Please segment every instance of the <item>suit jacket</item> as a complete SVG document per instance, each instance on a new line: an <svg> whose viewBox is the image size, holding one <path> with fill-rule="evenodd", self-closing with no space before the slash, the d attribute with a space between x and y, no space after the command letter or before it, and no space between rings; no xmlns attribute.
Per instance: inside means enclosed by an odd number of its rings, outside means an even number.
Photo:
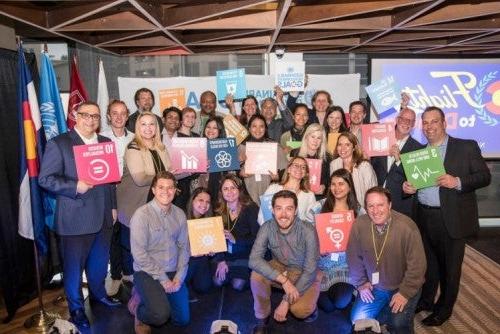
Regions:
<svg viewBox="0 0 500 334"><path fill-rule="evenodd" d="M97 185L83 194L77 194L77 186L78 178L73 150L73 146L85 144L75 130L59 135L48 142L43 157L39 177L39 183L42 188L56 195L56 207L55 224L56 232L60 235L77 235L97 233L104 227L111 227L113 222L112 215L112 209L116 209L116 193L114 184ZM106 142L111 141L109 138L98 135L98 142Z"/></svg>
<svg viewBox="0 0 500 334"><path fill-rule="evenodd" d="M444 162L444 166L447 173L453 176L459 177L461 182L461 190L451 189L440 187L439 190L441 209L447 231L451 238L464 238L476 234L479 228L477 198L476 197L475 190L489 185L491 181L491 175L489 169L481 155L481 151L476 141L454 138L449 136Z"/></svg>
<svg viewBox="0 0 500 334"><path fill-rule="evenodd" d="M416 195L408 195L403 192L402 187L403 184L406 179L402 164L393 163L388 172L387 159L386 155L381 157L373 157L371 160L372 165L377 177L378 186L383 186L385 182L385 188L391 192L392 200L392 209L408 216L414 220L416 220ZM426 147L410 136L401 149L401 153L405 153L417 150Z"/></svg>

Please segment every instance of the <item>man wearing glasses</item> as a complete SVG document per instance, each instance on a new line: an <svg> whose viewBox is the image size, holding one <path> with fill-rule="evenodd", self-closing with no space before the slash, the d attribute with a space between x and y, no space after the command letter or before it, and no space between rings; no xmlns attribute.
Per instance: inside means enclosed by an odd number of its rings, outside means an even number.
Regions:
<svg viewBox="0 0 500 334"><path fill-rule="evenodd" d="M416 115L411 108L403 107L396 119L395 135L397 142L391 149L391 155L380 157L374 157L370 160L377 177L378 185L384 187L389 190L392 196L392 209L408 216L415 220L416 205L414 200L415 196L403 193L402 188L403 182L407 180L400 160L400 154L409 152L424 148L424 146L414 139L410 134L415 125ZM403 95L403 104L407 96Z"/></svg>
<svg viewBox="0 0 500 334"><path fill-rule="evenodd" d="M101 136L96 133L100 119L100 113L98 105L92 102L84 102L76 109L76 123L73 130L57 136L47 143L46 149L42 160L38 184L46 190L56 195L57 205L55 224L56 233L60 236L60 244L63 260L64 287L72 322L81 329L90 327L89 321L85 313L83 296L81 290L82 274L85 269L89 289L90 298L107 306L116 306L121 303L107 296L104 286L104 281L106 276L113 222L116 220L116 199L115 188L113 184L92 185L78 179L73 150L73 146L106 142L110 142L109 138Z"/></svg>

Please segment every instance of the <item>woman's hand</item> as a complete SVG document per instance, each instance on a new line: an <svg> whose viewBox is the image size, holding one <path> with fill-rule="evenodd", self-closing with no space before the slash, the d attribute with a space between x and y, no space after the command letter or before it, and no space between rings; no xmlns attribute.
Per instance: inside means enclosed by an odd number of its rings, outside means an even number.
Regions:
<svg viewBox="0 0 500 334"><path fill-rule="evenodd" d="M230 241L230 242L234 244L235 242L236 244L236 241L234 235L228 230L224 230L224 234L226 239Z"/></svg>
<svg viewBox="0 0 500 334"><path fill-rule="evenodd" d="M222 261L217 264L217 268L215 274L216 278L222 282L223 281L226 279L226 275L229 269L225 261Z"/></svg>

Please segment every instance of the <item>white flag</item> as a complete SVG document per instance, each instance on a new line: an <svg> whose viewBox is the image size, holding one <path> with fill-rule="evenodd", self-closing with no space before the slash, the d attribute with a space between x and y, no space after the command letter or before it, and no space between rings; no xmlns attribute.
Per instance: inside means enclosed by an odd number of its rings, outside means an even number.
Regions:
<svg viewBox="0 0 500 334"><path fill-rule="evenodd" d="M99 60L98 88L97 97L97 104L99 105L101 116L101 123L100 132L104 131L110 127L107 120L107 109L109 102L109 98L107 84L103 64L102 60Z"/></svg>

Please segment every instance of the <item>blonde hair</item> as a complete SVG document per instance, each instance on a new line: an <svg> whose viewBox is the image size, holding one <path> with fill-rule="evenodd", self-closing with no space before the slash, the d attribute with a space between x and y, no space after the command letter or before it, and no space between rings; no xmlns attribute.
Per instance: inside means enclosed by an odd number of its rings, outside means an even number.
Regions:
<svg viewBox="0 0 500 334"><path fill-rule="evenodd" d="M304 176L300 181L300 190L305 192L309 192L310 190L309 177L309 167L307 162L305 158L300 156L296 156L298 157L292 157L289 162L287 168L286 168L282 177L282 182L281 180L280 185L284 185L289 181L290 177L288 170L296 160L301 160L305 163L306 169L305 175Z"/></svg>
<svg viewBox="0 0 500 334"><path fill-rule="evenodd" d="M318 159L326 160L326 135L322 126L318 123L313 123L308 126L305 131L303 135L302 143L298 153L298 156L306 158L308 157L307 141L310 135L315 132L321 132L321 142L320 146L316 155Z"/></svg>
<svg viewBox="0 0 500 334"><path fill-rule="evenodd" d="M141 136L139 131L141 124L140 120L146 116L150 116L154 120L156 129L154 138L153 139L153 149L161 151L165 151L165 147L161 141L161 137L160 128L155 114L151 112L142 112L138 117L135 124L135 134L134 141L141 150L145 150L149 149Z"/></svg>

